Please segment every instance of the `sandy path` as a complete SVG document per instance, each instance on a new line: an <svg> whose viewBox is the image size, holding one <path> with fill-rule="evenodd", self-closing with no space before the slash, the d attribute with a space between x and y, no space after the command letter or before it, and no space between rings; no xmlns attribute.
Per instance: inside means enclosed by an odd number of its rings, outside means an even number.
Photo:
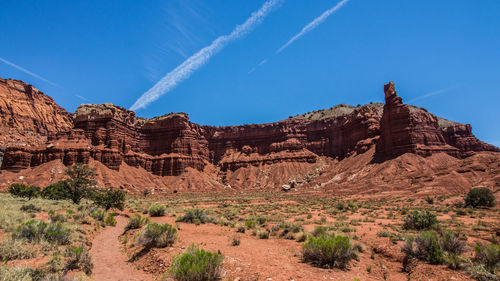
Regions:
<svg viewBox="0 0 500 281"><path fill-rule="evenodd" d="M126 218L119 216L116 217L117 223L115 227L111 227L107 226L100 234L95 237L90 252L94 266L92 277L93 280L100 281L129 281L152 280L151 276L142 271L135 269L133 264L127 262L128 258L120 249L120 244L118 238L121 234L127 222Z"/></svg>

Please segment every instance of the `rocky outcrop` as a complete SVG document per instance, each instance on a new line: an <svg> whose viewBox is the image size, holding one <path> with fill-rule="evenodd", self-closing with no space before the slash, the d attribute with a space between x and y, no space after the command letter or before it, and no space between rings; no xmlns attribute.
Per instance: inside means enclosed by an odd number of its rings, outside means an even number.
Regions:
<svg viewBox="0 0 500 281"><path fill-rule="evenodd" d="M71 129L73 125L71 114L55 103L53 99L34 87L19 80L5 79L0 79L0 146L37 146L44 143L49 134Z"/></svg>
<svg viewBox="0 0 500 281"><path fill-rule="evenodd" d="M322 157L341 159L368 151L376 144L378 155L393 156L410 153L428 156L438 152L445 152L456 157L469 156L472 152L486 150L499 151L494 147L479 141L472 135L470 126L451 122L437 117L420 108L403 104L401 98L397 96L393 82L385 86L385 104L372 104L355 107L342 104L326 111L292 117L275 123L223 127L203 126L190 122L188 115L184 113L170 114L150 119L138 118L134 112L109 104L92 104L82 105L77 109L71 126L66 123L72 117L51 104L54 102L38 91L26 86L22 93L27 101L32 95L32 108L39 108L37 100L45 100L49 108L44 111L55 116L38 119L34 111L29 119L21 114L10 114L13 128L19 120L28 120L24 128L34 128L35 124L42 124L38 134L47 134L47 141L36 146L6 146L2 167L3 170L17 171L30 167L34 167L53 160L61 160L66 166L78 162L88 163L91 158L118 172L123 163L133 167L140 167L157 176L179 176L189 167L203 172L209 164L217 167L222 178L228 176L243 181L243 177L255 176L256 171L246 175L235 172L242 168L251 168L290 163L293 170L285 167L281 170L291 174L297 171L311 168Z"/></svg>
<svg viewBox="0 0 500 281"><path fill-rule="evenodd" d="M476 151L499 151L499 149L494 146L481 141L476 138L472 132L472 128L470 124L460 124L456 123L446 126L442 127L443 134L445 139L448 144L459 149L463 156L468 156L472 155Z"/></svg>
<svg viewBox="0 0 500 281"><path fill-rule="evenodd" d="M407 153L412 153L424 156L429 156L436 153L443 152L456 157L461 157L470 156L473 151L498 151L498 148L480 141L472 134L470 125L460 124L449 121L445 122L434 115L421 108L404 104L401 97L397 95L394 83L390 82L384 86L385 98L385 103L382 118L380 122L380 139L377 144L377 151L378 155L393 157Z"/></svg>

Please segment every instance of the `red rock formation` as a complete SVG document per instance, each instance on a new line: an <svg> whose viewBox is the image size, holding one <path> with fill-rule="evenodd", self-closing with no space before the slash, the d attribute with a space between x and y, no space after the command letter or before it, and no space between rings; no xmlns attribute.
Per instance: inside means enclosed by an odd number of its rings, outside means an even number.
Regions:
<svg viewBox="0 0 500 281"><path fill-rule="evenodd" d="M500 151L497 147L486 143L479 140L472 134L472 129L470 124L463 124L456 123L446 126L441 126L443 131L444 137L447 143L457 148L461 151L463 156L468 156L472 155L476 151Z"/></svg>
<svg viewBox="0 0 500 281"><path fill-rule="evenodd" d="M385 102L382 118L380 122L380 139L377 144L377 153L381 155L394 157L406 153L414 153L423 156L429 156L436 153L443 152L456 157L470 156L472 151L498 151L498 148L484 143L475 138L470 129L470 125L466 125L449 122L449 126L444 128L439 124L441 120L434 115L429 113L424 109L404 104L399 96L397 96L394 83L390 82L384 86L385 98Z"/></svg>
<svg viewBox="0 0 500 281"><path fill-rule="evenodd" d="M20 114L10 114L9 124L33 129L41 123L40 133L52 132L45 143L32 147L8 146L1 169L15 171L37 166L58 159L67 166L77 162L89 163L93 159L118 172L123 165L139 168L158 176L179 176L190 168L201 172L215 165L223 182L229 184L252 185L243 182L245 178L258 178L271 184L260 186L277 185L278 181L268 180L269 176L285 180L299 173L307 174L318 169L319 161L322 157L341 159L354 155L364 153L377 144L377 154L387 156L394 156L410 153L428 156L442 151L457 157L469 156L471 152L484 150L499 151L494 147L481 142L473 136L469 126L441 120L423 109L403 104L392 82L385 86L386 104L376 104L355 107L344 105L336 106L326 113L298 116L274 123L223 127L201 126L190 122L187 114L182 113L166 115L150 119L136 117L134 112L110 104L94 105L80 105L75 114L72 129L66 124L70 117L39 92L23 84L26 90L15 92L38 109L38 100L44 100L51 110L42 111L55 116L38 118L38 112L30 111L30 118ZM270 166L280 167L272 170L282 175L263 175L259 172Z"/></svg>
<svg viewBox="0 0 500 281"><path fill-rule="evenodd" d="M71 129L73 127L71 114L55 103L51 97L47 96L37 89L30 85L18 80L4 79L0 79L0 146L36 146L44 143L49 134Z"/></svg>

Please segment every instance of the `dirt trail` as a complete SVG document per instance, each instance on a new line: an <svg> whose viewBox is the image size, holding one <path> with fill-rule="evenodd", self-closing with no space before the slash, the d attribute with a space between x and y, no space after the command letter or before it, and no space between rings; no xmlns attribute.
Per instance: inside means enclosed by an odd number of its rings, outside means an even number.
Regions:
<svg viewBox="0 0 500 281"><path fill-rule="evenodd" d="M127 222L126 218L119 216L116 217L117 223L115 227L111 227L107 226L93 241L92 248L90 252L94 266L92 277L93 280L98 281L132 281L153 280L152 276L142 271L135 269L133 264L127 262L128 258L120 249L120 243L118 239L122 232Z"/></svg>

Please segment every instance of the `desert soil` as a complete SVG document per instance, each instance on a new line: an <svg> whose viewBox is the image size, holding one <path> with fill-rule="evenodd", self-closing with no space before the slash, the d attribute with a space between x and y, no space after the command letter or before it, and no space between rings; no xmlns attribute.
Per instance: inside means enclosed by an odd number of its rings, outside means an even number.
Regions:
<svg viewBox="0 0 500 281"><path fill-rule="evenodd" d="M134 265L129 263L126 255L120 250L120 246L118 238L122 234L124 227L127 223L127 219L120 216L116 216L117 223L115 227L107 227L94 238L90 252L94 266L92 277L93 280L98 281L134 281L153 280L152 276L144 272L145 271L135 269Z"/></svg>

